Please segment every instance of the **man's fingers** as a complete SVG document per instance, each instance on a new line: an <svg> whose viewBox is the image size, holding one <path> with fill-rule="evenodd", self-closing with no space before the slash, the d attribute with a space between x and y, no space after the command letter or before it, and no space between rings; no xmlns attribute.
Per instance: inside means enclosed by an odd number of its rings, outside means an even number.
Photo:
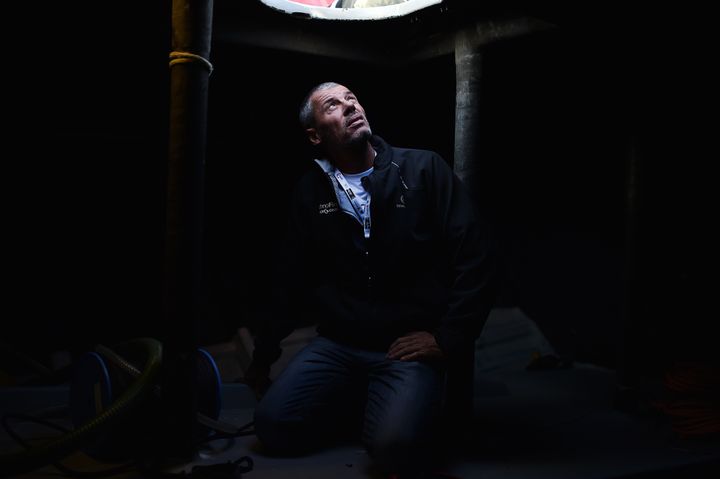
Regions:
<svg viewBox="0 0 720 479"><path fill-rule="evenodd" d="M422 332L414 331L398 338L394 341L393 345L410 341L417 341L421 335L425 332Z"/></svg>
<svg viewBox="0 0 720 479"><path fill-rule="evenodd" d="M407 347L408 343L406 339L401 338L397 340L396 340L390 347L388 351L389 354L394 353L403 348ZM400 340L403 339L402 341Z"/></svg>
<svg viewBox="0 0 720 479"><path fill-rule="evenodd" d="M401 361L416 361L418 360L431 359L439 356L438 355L435 350L424 349L420 349L406 354L401 355L398 359Z"/></svg>
<svg viewBox="0 0 720 479"><path fill-rule="evenodd" d="M436 357L441 357L442 354L438 347L435 339L430 333L423 331L416 331L401 337L395 340L390 347L387 354L387 358L391 359L408 360L413 360Z"/></svg>
<svg viewBox="0 0 720 479"><path fill-rule="evenodd" d="M439 359L443 357L443 355L440 349L435 347L426 347L420 348L414 351L405 353L400 355L399 360L403 361L418 360L424 360Z"/></svg>
<svg viewBox="0 0 720 479"><path fill-rule="evenodd" d="M407 346L399 346L389 351L387 356L392 359L395 359L405 354L408 354L415 351L411 348Z"/></svg>
<svg viewBox="0 0 720 479"><path fill-rule="evenodd" d="M415 352L419 350L419 345L416 343L412 343L408 344L402 344L390 349L387 356L392 359L396 359L404 355L410 354Z"/></svg>
<svg viewBox="0 0 720 479"><path fill-rule="evenodd" d="M391 350L413 339L412 337L408 336L402 336L394 341L391 345L389 349Z"/></svg>
<svg viewBox="0 0 720 479"><path fill-rule="evenodd" d="M402 356L398 359L401 361L408 361L418 359L420 359L420 352L416 351Z"/></svg>

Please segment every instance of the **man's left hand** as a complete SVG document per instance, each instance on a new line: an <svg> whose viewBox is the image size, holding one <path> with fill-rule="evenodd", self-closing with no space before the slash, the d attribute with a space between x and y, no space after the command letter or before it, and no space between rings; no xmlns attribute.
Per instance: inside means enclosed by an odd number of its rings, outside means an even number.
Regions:
<svg viewBox="0 0 720 479"><path fill-rule="evenodd" d="M426 331L417 331L408 334L397 339L390 347L387 354L388 359L404 361L439 360L443 359L443 354L434 336L430 333Z"/></svg>

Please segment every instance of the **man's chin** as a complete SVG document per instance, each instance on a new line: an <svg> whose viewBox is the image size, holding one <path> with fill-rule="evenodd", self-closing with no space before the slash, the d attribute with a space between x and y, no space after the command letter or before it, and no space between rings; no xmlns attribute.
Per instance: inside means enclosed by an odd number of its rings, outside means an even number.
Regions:
<svg viewBox="0 0 720 479"><path fill-rule="evenodd" d="M372 133L369 127L363 127L354 133L349 140L348 145L351 147L358 147L364 145L369 141L372 136Z"/></svg>

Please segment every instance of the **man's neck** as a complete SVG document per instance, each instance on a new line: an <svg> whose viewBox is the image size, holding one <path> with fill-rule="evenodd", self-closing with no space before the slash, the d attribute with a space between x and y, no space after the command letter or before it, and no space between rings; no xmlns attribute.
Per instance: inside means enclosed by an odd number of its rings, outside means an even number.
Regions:
<svg viewBox="0 0 720 479"><path fill-rule="evenodd" d="M368 141L362 148L354 149L346 149L340 152L336 152L330 157L331 161L341 172L351 174L360 173L366 171L372 167L376 153Z"/></svg>

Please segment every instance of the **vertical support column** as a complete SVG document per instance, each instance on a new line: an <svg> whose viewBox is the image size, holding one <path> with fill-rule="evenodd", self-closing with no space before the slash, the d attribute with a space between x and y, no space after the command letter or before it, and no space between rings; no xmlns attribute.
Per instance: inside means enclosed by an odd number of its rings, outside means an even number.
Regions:
<svg viewBox="0 0 720 479"><path fill-rule="evenodd" d="M196 396L194 363L196 347L196 325L202 309L202 248L203 238L204 182L208 86L211 67L209 60L213 0L172 0L172 42L170 88L169 157L167 185L164 294L163 301L163 400L164 424L167 442L165 455L185 461L194 455L196 438Z"/></svg>
<svg viewBox="0 0 720 479"><path fill-rule="evenodd" d="M478 168L478 147L480 87L482 55L479 49L471 44L471 35L466 31L461 30L456 33L455 42L456 88L454 171L476 199L478 194L477 172ZM463 350L458 352L455 363L448 366L445 411L448 422L458 428L452 433L461 435L470 433L467 426L473 416L474 392L474 341L468 341Z"/></svg>
<svg viewBox="0 0 720 479"><path fill-rule="evenodd" d="M625 234L624 303L623 320L619 333L617 363L617 388L615 402L616 408L635 412L640 405L641 397L641 362L644 355L643 338L643 292L640 285L639 271L641 267L641 260L638 249L640 209L640 157L638 151L637 138L632 138L629 146L626 165L625 198Z"/></svg>
<svg viewBox="0 0 720 479"><path fill-rule="evenodd" d="M456 99L454 169L459 178L467 185L475 197L477 192L478 154L478 141L480 121L480 85L482 70L482 54L479 47L473 45L471 32L462 29L456 33L455 40Z"/></svg>

